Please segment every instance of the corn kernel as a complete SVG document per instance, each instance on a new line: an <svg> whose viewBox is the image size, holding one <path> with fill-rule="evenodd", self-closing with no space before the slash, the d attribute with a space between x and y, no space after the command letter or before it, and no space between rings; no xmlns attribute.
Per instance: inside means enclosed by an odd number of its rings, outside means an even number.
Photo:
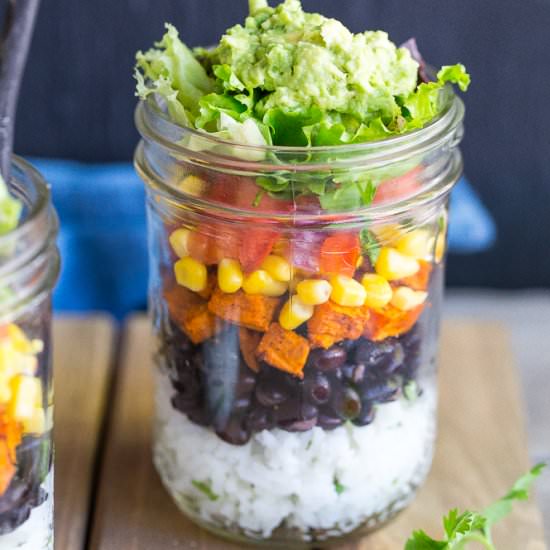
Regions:
<svg viewBox="0 0 550 550"><path fill-rule="evenodd" d="M183 257L174 264L174 271L177 283L195 292L200 292L206 289L207 283L207 270L205 265L190 257Z"/></svg>
<svg viewBox="0 0 550 550"><path fill-rule="evenodd" d="M302 303L304 304L313 306L322 304L328 301L332 291L332 287L328 281L321 279L307 279L298 283L296 287L296 291Z"/></svg>
<svg viewBox="0 0 550 550"><path fill-rule="evenodd" d="M180 259L189 255L189 240L191 233L190 229L180 228L171 233L169 240L173 250Z"/></svg>
<svg viewBox="0 0 550 550"><path fill-rule="evenodd" d="M269 255L264 261L261 266L261 268L269 273L274 280L282 282L290 282L292 275L292 268L288 261L283 257L275 255Z"/></svg>
<svg viewBox="0 0 550 550"><path fill-rule="evenodd" d="M22 375L18 375L12 379L11 383L12 397L9 409L11 415L18 421L23 421L32 418L37 400L41 393L41 383L39 379Z"/></svg>
<svg viewBox="0 0 550 550"><path fill-rule="evenodd" d="M331 300L338 304L338 305L354 307L364 305L367 293L364 287L357 281L349 277L342 275L337 275L332 277L330 282L332 287Z"/></svg>
<svg viewBox="0 0 550 550"><path fill-rule="evenodd" d="M287 301L281 310L279 317L279 324L286 330L294 330L312 317L314 313L314 307L311 305L305 304L298 296L294 295Z"/></svg>
<svg viewBox="0 0 550 550"><path fill-rule="evenodd" d="M12 394L11 388L9 383L9 379L0 373L0 404L8 403L11 400Z"/></svg>
<svg viewBox="0 0 550 550"><path fill-rule="evenodd" d="M258 294L266 296L275 297L282 296L288 289L288 284L275 280L266 270L258 270L253 272L244 279L242 287L247 294Z"/></svg>
<svg viewBox="0 0 550 550"><path fill-rule="evenodd" d="M198 196L202 195L206 185L202 179L195 175L189 175L175 185L181 191L187 194L194 196Z"/></svg>
<svg viewBox="0 0 550 550"><path fill-rule="evenodd" d="M362 279L362 283L367 293L365 304L369 307L375 309L381 309L389 303L392 297L393 291L388 281L379 275L372 273L366 273Z"/></svg>
<svg viewBox="0 0 550 550"><path fill-rule="evenodd" d="M424 259L428 257L430 253L430 236L427 230L421 229L416 229L402 236L397 242L396 247L399 252L415 259Z"/></svg>
<svg viewBox="0 0 550 550"><path fill-rule="evenodd" d="M394 248L388 247L383 247L380 251L375 267L377 273L389 281L396 280L411 276L419 271L420 265L417 260L403 254Z"/></svg>
<svg viewBox="0 0 550 550"><path fill-rule="evenodd" d="M7 327L7 331L8 337L14 349L18 352L26 354L34 352L33 347L31 343L25 334L17 325L13 324L9 324Z"/></svg>
<svg viewBox="0 0 550 550"><path fill-rule="evenodd" d="M416 291L408 287L399 287L393 291L393 295L391 300L391 304L398 309L404 311L412 310L426 301L428 294L424 291Z"/></svg>
<svg viewBox="0 0 550 550"><path fill-rule="evenodd" d="M225 293L235 293L242 287L243 281L243 275L241 267L238 261L226 258L221 260L218 266L218 287Z"/></svg>
<svg viewBox="0 0 550 550"><path fill-rule="evenodd" d="M389 244L398 239L403 235L403 227L398 224L384 224L386 225L374 226L369 229L377 238L381 245Z"/></svg>
<svg viewBox="0 0 550 550"><path fill-rule="evenodd" d="M46 419L44 411L41 407L39 408L35 408L31 417L23 420L23 432L30 434L41 434L45 432L46 426Z"/></svg>

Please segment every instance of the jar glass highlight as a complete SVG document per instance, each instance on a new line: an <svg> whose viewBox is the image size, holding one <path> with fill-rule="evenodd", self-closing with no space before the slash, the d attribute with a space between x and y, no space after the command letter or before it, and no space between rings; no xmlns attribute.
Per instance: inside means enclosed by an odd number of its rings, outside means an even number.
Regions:
<svg viewBox="0 0 550 550"><path fill-rule="evenodd" d="M170 123L153 100L138 106L135 120L143 138L136 152L136 166L147 187L150 264L150 310L158 344L155 358L157 378L154 462L165 486L185 515L204 527L230 539L283 547L304 547L377 529L410 503L430 469L436 432L436 357L446 241L448 196L463 167L457 146L462 135L463 104L449 92L445 113L424 129L381 142L326 148L255 147L235 145ZM316 194L329 182L354 182L349 200L341 196L337 208L321 209ZM370 193L377 187L372 205L356 209L356 193ZM282 201L264 189L287 190ZM309 198L300 192L307 186Z"/></svg>
<svg viewBox="0 0 550 550"><path fill-rule="evenodd" d="M58 227L57 217L51 205L49 189L40 175L22 159L14 158L9 192L23 204L22 216L16 229L0 237L0 549L5 550L53 550L53 485L52 444L53 394L50 350L51 292L59 271L59 258L55 243Z"/></svg>

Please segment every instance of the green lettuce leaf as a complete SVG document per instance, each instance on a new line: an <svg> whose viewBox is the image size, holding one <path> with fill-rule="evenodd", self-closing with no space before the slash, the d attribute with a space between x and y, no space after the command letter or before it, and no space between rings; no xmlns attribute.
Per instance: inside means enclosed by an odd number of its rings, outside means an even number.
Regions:
<svg viewBox="0 0 550 550"><path fill-rule="evenodd" d="M185 123L185 119L192 120L199 110L199 102L203 96L215 91L215 81L209 77L205 70L190 50L179 38L178 31L171 24L165 24L166 32L160 42L155 43L155 47L144 53L140 51L136 55L136 64L135 77L138 83L137 88L137 95L143 100L151 93L158 93L166 100L170 116L174 113L178 116L177 122Z"/></svg>
<svg viewBox="0 0 550 550"><path fill-rule="evenodd" d="M445 66L437 73L437 81L433 82L421 83L416 90L407 98L403 101L402 110L406 123L403 128L405 130L410 130L423 127L432 120L440 113L443 106L443 98L442 91L448 83L453 83L458 85L462 91L466 91L470 83L470 78L463 65L459 64L452 66Z"/></svg>
<svg viewBox="0 0 550 550"><path fill-rule="evenodd" d="M0 236L8 233L17 227L21 214L23 206L21 202L10 195L6 184L2 176L0 174Z"/></svg>
<svg viewBox="0 0 550 550"><path fill-rule="evenodd" d="M220 114L224 113L229 116L238 121L240 120L241 114L247 110L246 106L239 102L235 97L228 94L218 94L212 93L200 98L199 105L200 114L195 121L195 126L212 132L219 130L218 122L220 118Z"/></svg>
<svg viewBox="0 0 550 550"><path fill-rule="evenodd" d="M263 121L271 130L273 145L298 146L306 146L310 145L310 140L304 129L305 128L323 120L323 112L315 106L302 112L285 112L281 109L277 108L269 109L263 117Z"/></svg>

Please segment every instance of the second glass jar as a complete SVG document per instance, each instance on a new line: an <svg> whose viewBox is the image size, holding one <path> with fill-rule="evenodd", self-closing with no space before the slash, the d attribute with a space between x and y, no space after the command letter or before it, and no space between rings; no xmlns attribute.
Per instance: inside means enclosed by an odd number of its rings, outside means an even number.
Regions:
<svg viewBox="0 0 550 550"><path fill-rule="evenodd" d="M59 256L55 241L58 229L57 217L51 204L49 189L40 175L22 159L14 158L9 193L22 205L22 215L17 227L0 237L0 549L5 550L53 550L53 394L51 358L51 293L59 272Z"/></svg>

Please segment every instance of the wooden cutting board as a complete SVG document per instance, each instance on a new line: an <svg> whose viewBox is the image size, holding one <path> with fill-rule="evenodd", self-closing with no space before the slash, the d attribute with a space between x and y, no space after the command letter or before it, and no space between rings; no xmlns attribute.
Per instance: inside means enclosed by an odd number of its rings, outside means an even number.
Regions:
<svg viewBox="0 0 550 550"><path fill-rule="evenodd" d="M111 368L113 364L115 337L115 326L109 317L98 315L87 317L69 317L57 318L53 325L55 392L55 550L80 550L84 548L91 514L93 510L93 496L95 491L96 467L100 452L102 433L108 402L107 396L111 383Z"/></svg>
<svg viewBox="0 0 550 550"><path fill-rule="evenodd" d="M412 506L384 529L361 541L340 546L340 550L393 550L401 548L412 530L421 528L433 535L441 535L441 517L452 507L481 509L506 492L515 479L529 468L522 403L506 332L492 324L455 322L444 324L441 351L439 438L435 460L429 480ZM235 549L239 547L216 538L195 526L180 514L161 485L151 463L150 444L153 401L152 370L150 355L152 341L147 320L141 317L132 320L126 330L115 390L110 403L109 424L91 529L90 549L95 550L123 550ZM545 548L540 514L533 499L523 504L495 531L498 550L541 550Z"/></svg>

